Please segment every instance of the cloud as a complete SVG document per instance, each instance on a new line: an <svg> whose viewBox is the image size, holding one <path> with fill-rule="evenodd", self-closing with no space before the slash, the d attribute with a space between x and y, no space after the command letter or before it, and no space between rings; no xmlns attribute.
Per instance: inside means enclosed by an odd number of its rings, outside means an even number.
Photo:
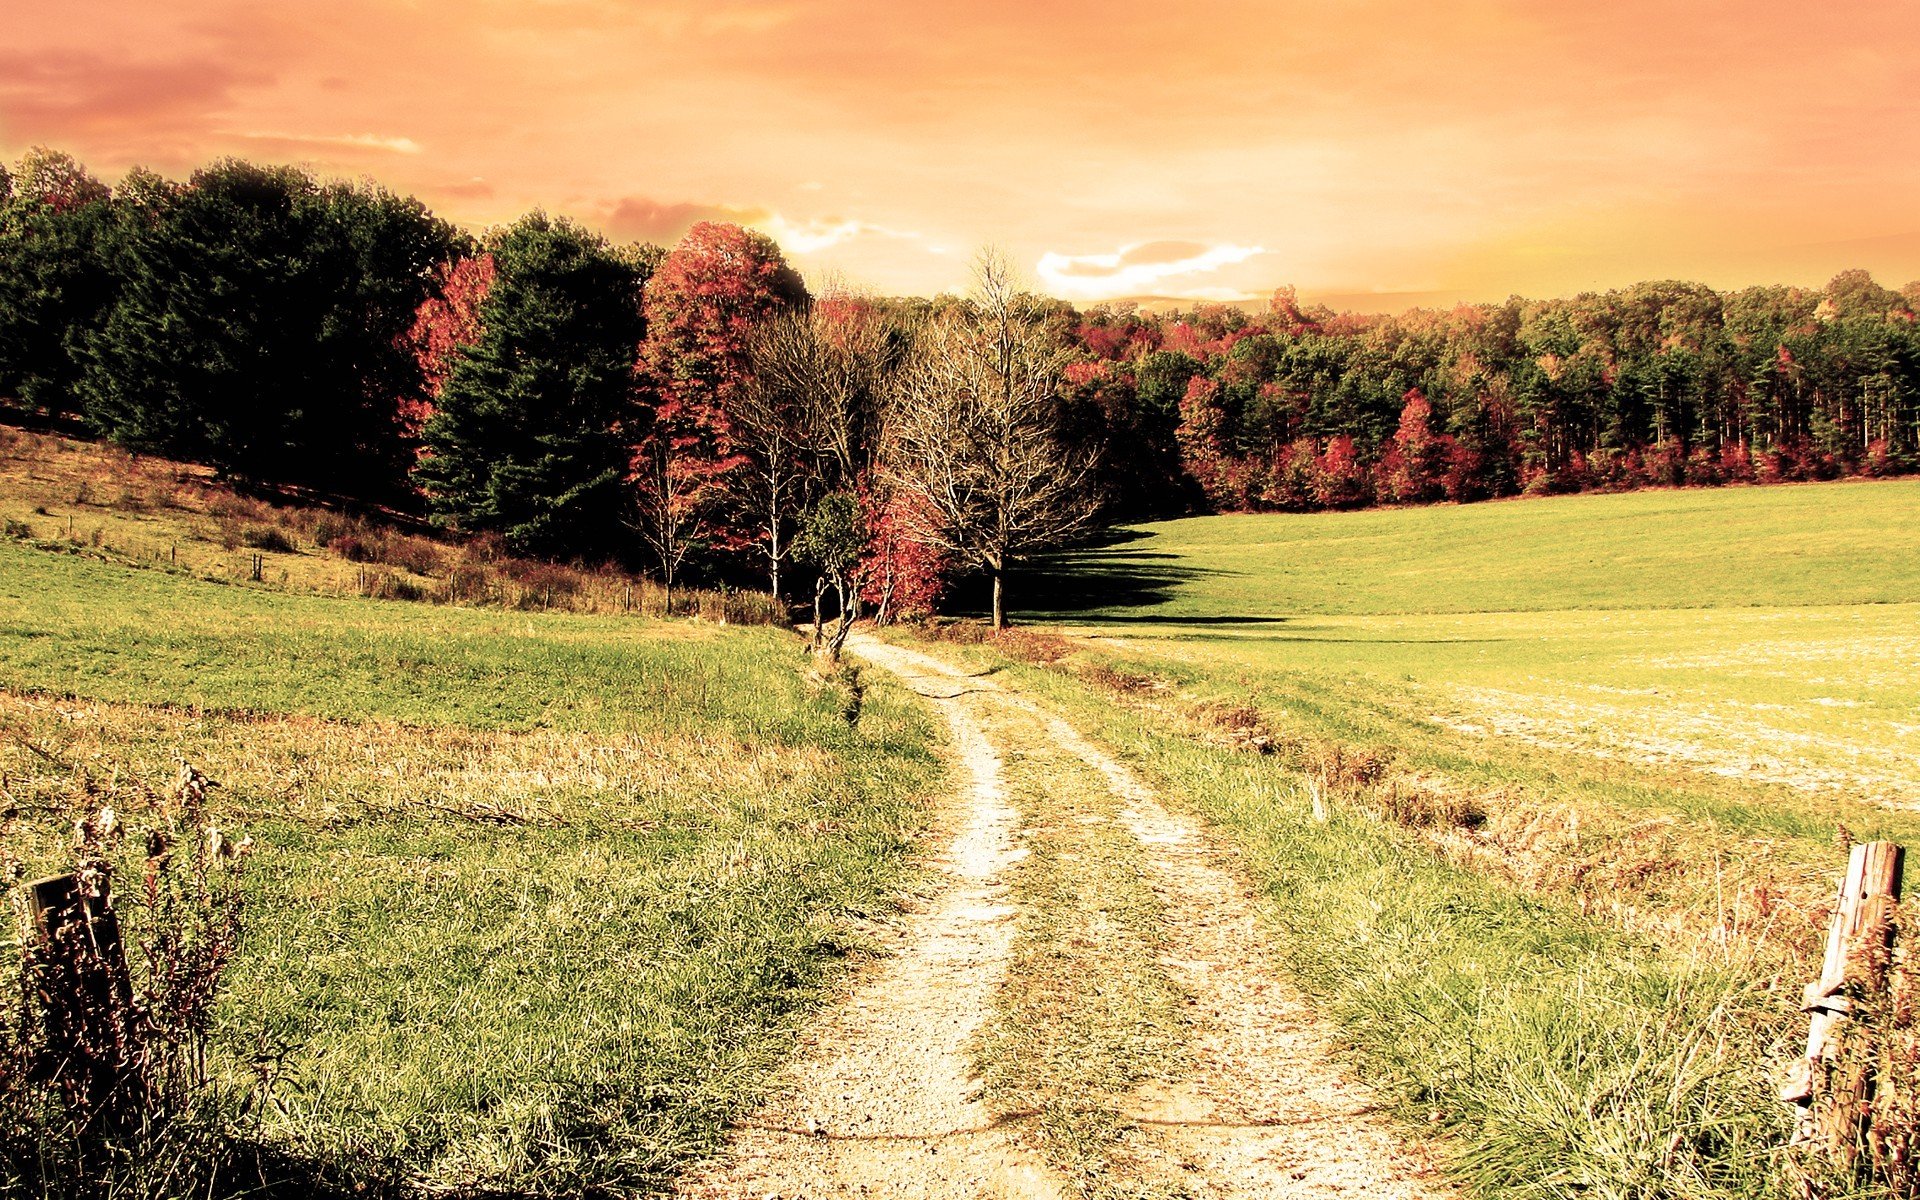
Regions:
<svg viewBox="0 0 1920 1200"><path fill-rule="evenodd" d="M627 197L618 201L603 222L605 229L617 238L671 245L695 224L704 221L716 221L757 227L775 214L765 208L746 208L717 204L686 202L663 202L644 197Z"/></svg>
<svg viewBox="0 0 1920 1200"><path fill-rule="evenodd" d="M365 151L410 155L420 154L423 148L411 138L363 134L314 135L282 132L252 131L232 135L257 143L281 153L311 149Z"/></svg>
<svg viewBox="0 0 1920 1200"><path fill-rule="evenodd" d="M1049 251L1041 257L1035 269L1043 282L1065 295L1096 296L1122 295L1150 289L1166 280L1215 272L1224 267L1237 265L1266 252L1262 247L1180 241L1158 241L1126 245L1111 253L1072 255ZM1190 289L1196 299L1224 294L1230 290L1216 287Z"/></svg>
<svg viewBox="0 0 1920 1200"><path fill-rule="evenodd" d="M133 62L110 59L87 51L43 49L33 53L0 52L0 125L42 141L56 141L105 132L152 132L159 128L189 128L199 119L230 106L237 86L265 82L264 76L208 59L184 59L168 62Z"/></svg>
<svg viewBox="0 0 1920 1200"><path fill-rule="evenodd" d="M890 228L865 221L833 218L801 220L796 221L774 212L756 225L771 236L785 249L800 254L814 253L858 237L871 236L902 240L920 240L920 234Z"/></svg>
<svg viewBox="0 0 1920 1200"><path fill-rule="evenodd" d="M817 218L794 218L764 207L691 202L663 202L643 197L628 197L617 202L603 226L617 238L672 244L698 221L720 221L756 229L773 238L784 250L794 254L812 254L861 236L917 240L919 235L859 220L835 217Z"/></svg>

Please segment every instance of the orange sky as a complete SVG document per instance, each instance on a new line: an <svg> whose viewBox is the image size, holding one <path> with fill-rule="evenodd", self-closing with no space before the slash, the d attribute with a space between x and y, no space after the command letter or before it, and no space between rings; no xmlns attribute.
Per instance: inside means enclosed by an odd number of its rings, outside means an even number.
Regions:
<svg viewBox="0 0 1920 1200"><path fill-rule="evenodd" d="M1281 283L1360 307L1554 293L1676 276L1727 286L1764 281L1819 282L1845 266L1865 266L1895 286L1920 276L1920 11L1908 0L1848 0L1827 4L1693 0L1323 0L1297 2L663 0L7 0L0 45L0 155L41 143L72 151L109 179L137 162L174 174L221 154L307 163L328 174L369 175L476 226L542 205L622 236L664 241L702 215L742 220L772 233L802 269L890 292L930 292L961 284L972 249L989 241L1008 249L1042 288L1078 301L1123 295L1260 297Z"/></svg>

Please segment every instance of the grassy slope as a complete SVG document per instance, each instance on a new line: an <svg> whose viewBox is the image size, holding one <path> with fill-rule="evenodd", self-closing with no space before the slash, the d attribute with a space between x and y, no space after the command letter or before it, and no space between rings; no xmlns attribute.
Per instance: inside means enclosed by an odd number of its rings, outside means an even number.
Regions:
<svg viewBox="0 0 1920 1200"><path fill-rule="evenodd" d="M1920 601L1920 555L1913 553L1913 530L1920 521L1920 479L1779 487L1653 491L1315 515L1231 515L1154 523L1131 531L1145 536L1070 560L1086 581L1114 581L1130 589L1067 616L1156 621L1338 614L1468 613L1581 609L1826 605Z"/></svg>
<svg viewBox="0 0 1920 1200"><path fill-rule="evenodd" d="M1805 1032L1796 1000L1841 864L1834 826L1920 843L1920 817L1882 806L1914 800L1920 683L1906 667L1920 651L1920 556L1911 551L1920 484L1907 482L1627 495L1318 516L1235 516L1160 523L1054 568L1049 614L1118 640L1082 643L1060 669L1013 668L1237 841L1263 884L1284 959L1407 1116L1453 1130L1460 1168L1490 1196L1729 1196L1792 1190L1770 1071ZM1251 701L1282 744L1273 757L1208 744L1207 710ZM1432 789L1470 795L1486 821L1471 830L1433 823L1405 800ZM1338 783L1340 754L1356 750L1390 756L1380 783ZM1311 819L1308 779L1332 778L1330 821ZM1157 684L1092 670L1095 664L1157 678Z"/></svg>
<svg viewBox="0 0 1920 1200"><path fill-rule="evenodd" d="M231 1045L262 1026L294 1046L270 1135L340 1173L573 1194L587 1187L643 1188L714 1144L721 1119L753 1091L850 937L848 922L884 908L905 879L904 857L937 766L920 713L888 687L868 691L856 725L844 687L807 683L791 641L779 632L273 594L0 544L0 774L21 814L5 844L32 871L57 867L74 815L107 800L134 829L158 817L174 754L185 754L218 780L216 819L257 839L249 930L226 1007Z"/></svg>

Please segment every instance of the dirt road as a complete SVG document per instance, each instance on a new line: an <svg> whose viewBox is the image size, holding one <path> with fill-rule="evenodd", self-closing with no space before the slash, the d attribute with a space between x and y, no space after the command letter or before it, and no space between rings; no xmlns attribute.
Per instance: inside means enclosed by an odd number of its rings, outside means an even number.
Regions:
<svg viewBox="0 0 1920 1200"><path fill-rule="evenodd" d="M931 654L858 636L851 647L863 660L900 678L944 713L965 790L956 800L955 837L938 864L943 886L928 907L900 924L897 947L824 1018L790 1066L776 1100L737 1129L726 1159L685 1182L681 1194L702 1197L1042 1197L1076 1195L1147 1197L1382 1197L1399 1200L1450 1195L1425 1156L1372 1111L1369 1094L1330 1057L1325 1031L1302 998L1274 976L1251 889L1230 852L1188 818L1172 813L1137 775L1042 705L988 678L974 677ZM1133 1082L1109 1100L1116 1129L1098 1151L1065 1155L1037 1130L1033 1112L997 1111L983 1100L979 1058L1000 1006L1023 921L1010 883L1024 852L1023 833L1048 826L1047 797L1092 786L1136 845L1158 918L1156 967L1185 999L1175 1066ZM1020 805L1009 798L1004 765L1012 757L1021 763ZM1081 803L1075 822L1103 821Z"/></svg>

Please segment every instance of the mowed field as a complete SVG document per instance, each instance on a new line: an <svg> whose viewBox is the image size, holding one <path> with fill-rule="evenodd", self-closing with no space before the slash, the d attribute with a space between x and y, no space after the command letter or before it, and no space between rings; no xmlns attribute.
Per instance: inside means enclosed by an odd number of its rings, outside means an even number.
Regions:
<svg viewBox="0 0 1920 1200"><path fill-rule="evenodd" d="M1849 840L1887 837L1919 847L1920 657L1920 484L1902 482L1608 495L1350 514L1211 517L1143 525L1023 578L1025 633L964 652L976 666L1053 703L1238 849L1259 890L1278 959L1404 1120L1445 1132L1455 1171L1481 1195L1703 1197L1802 1194L1809 1165L1792 1151L1776 1081L1805 1044L1801 986L1815 974ZM1859 1181L1822 1180L1827 1195L1878 1195Z"/></svg>
<svg viewBox="0 0 1920 1200"><path fill-rule="evenodd" d="M1417 753L1523 762L1533 749L1570 752L1659 774L1675 767L1744 784L1773 784L1817 797L1920 806L1920 481L1905 481L1639 493L1349 514L1230 516L1141 525L1107 548L1069 559L1048 583L1069 601L1049 615L1115 638L1119 652L1177 664L1200 677L1261 688L1285 719L1334 736L1395 743Z"/></svg>
<svg viewBox="0 0 1920 1200"><path fill-rule="evenodd" d="M907 858L939 768L925 716L889 686L810 677L796 643L780 629L431 606L231 585L0 542L0 777L5 783L4 855L30 876L63 868L76 819L110 804L132 836L122 854L121 887L138 891L141 828L166 822L179 758L215 779L212 816L229 839L252 837L246 931L221 1009L218 1065L243 1083L258 1052L283 1055L264 1136L312 1176L292 1190L385 1188L552 1194L647 1190L717 1144L722 1121L754 1096L800 1020L872 919L915 882ZM138 938L142 912L124 909Z"/></svg>

